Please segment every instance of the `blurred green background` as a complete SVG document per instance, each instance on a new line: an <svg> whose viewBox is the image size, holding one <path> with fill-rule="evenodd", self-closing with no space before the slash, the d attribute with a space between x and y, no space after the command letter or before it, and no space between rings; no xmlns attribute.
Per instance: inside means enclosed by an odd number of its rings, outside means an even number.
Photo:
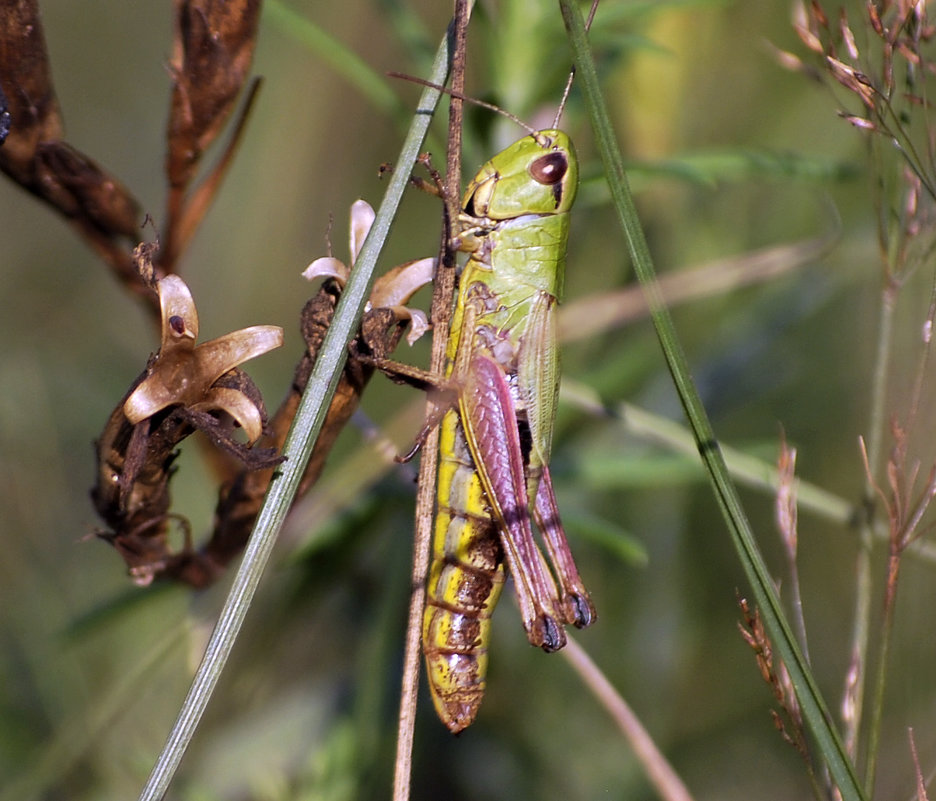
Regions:
<svg viewBox="0 0 936 801"><path fill-rule="evenodd" d="M867 430L881 280L865 138L837 117L834 95L777 64L770 45L802 53L786 2L605 2L592 37L656 266L666 276L710 261L831 234L841 220L838 241L826 256L758 285L719 292L673 311L703 397L721 440L773 463L781 429L799 450L799 475L857 504L865 478L857 441ZM145 315L65 223L6 180L0 195L0 799L124 799L136 797L171 726L224 597L227 582L198 594L179 587L134 588L117 554L92 536L98 524L87 493L95 477L92 441L158 341ZM355 799L389 797L409 574L415 485L412 468L390 466L361 478L379 459L360 429L348 428L324 477L288 525L217 694L171 793L178 799ZM746 593L743 575L702 471L608 419L562 403L552 469L576 558L600 612L597 625L576 637L633 707L697 799L803 799L810 792L801 760L773 729L770 694L737 630L736 592ZM403 137L398 117L367 100L279 4L266 6L253 69L266 80L234 167L180 268L198 304L203 339L258 322L284 326L286 346L248 366L272 407L285 391L301 349L297 316L311 289L298 273L324 250L330 215L335 255L345 258L347 209L355 198L381 199L378 165L394 159ZM488 693L476 725L455 739L436 720L424 689L416 731L413 798L651 799L655 796L625 741L561 656L547 657L527 644L508 594L495 617ZM42 4L53 74L69 141L121 178L155 219L161 220L170 4L79 4L50 0ZM538 125L553 113L570 62L557 7L519 0L481 6L471 28L468 90ZM909 798L915 785L905 730L913 726L925 773L936 750L932 563L908 559L902 578L880 762L879 798ZM857 533L815 514L800 517L800 573L814 671L836 715L849 658ZM422 74L449 17L444 3L349 0L339 3L295 2L289 7L374 69ZM624 399L662 417L682 418L650 325L641 318L569 344L563 351L565 380L592 388L611 407ZM570 242L565 298L582 303L632 282L617 222L608 208L581 99L574 92L563 124L577 143L585 175ZM908 281L897 308L889 414L903 414L933 274L921 268ZM418 431L421 398L378 377L364 399L366 417L402 451ZM394 229L385 265L435 252L440 225L438 202L412 192ZM209 529L216 491L196 449L187 447L174 486L174 509L189 517L197 536ZM519 134L513 124L471 108L466 131L466 173ZM743 492L754 530L781 585L788 580L768 494ZM913 444L928 471L932 415L924 414ZM419 89L387 79L405 117ZM422 343L399 358L424 365L428 348ZM445 130L440 124L431 147L441 165ZM879 547L873 573L880 589L886 553Z"/></svg>

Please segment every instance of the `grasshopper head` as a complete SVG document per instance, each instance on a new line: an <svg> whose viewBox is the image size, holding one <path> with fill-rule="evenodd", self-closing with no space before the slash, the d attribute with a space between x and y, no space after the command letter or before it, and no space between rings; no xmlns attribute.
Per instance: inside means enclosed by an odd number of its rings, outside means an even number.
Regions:
<svg viewBox="0 0 936 801"><path fill-rule="evenodd" d="M578 181L578 166L574 149L568 136L559 130L542 130L519 140L495 156L484 165L469 185L464 197L463 208L472 216L493 219L508 219L528 214L561 214L569 211L574 200Z"/></svg>

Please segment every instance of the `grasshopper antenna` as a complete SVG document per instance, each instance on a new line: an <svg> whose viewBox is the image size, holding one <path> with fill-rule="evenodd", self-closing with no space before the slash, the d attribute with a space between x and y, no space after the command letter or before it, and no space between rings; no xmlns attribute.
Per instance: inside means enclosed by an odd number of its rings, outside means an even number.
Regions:
<svg viewBox="0 0 936 801"><path fill-rule="evenodd" d="M464 94L432 82L404 73L391 71L386 73L390 77L401 79L437 90L468 103L496 112L509 119L532 135L536 135L537 131L514 114L496 105Z"/></svg>
<svg viewBox="0 0 936 801"><path fill-rule="evenodd" d="M511 120L536 138L538 131L510 112L498 106L426 80L404 73L393 71L385 73L390 77L408 81L420 85L435 89L450 96L497 113ZM575 71L574 66L570 71L552 128L557 129L572 87ZM585 31L589 31L597 10L599 0L593 0L585 26Z"/></svg>
<svg viewBox="0 0 936 801"><path fill-rule="evenodd" d="M558 129L560 119L564 110L574 80L575 70L574 66L570 71L564 91L552 127L554 129ZM599 0L593 0L585 26L585 32L589 31L598 7Z"/></svg>

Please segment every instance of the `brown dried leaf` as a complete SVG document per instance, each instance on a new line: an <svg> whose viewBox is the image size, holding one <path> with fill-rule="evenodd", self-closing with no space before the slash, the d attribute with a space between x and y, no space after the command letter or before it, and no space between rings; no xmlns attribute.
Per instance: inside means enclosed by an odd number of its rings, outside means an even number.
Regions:
<svg viewBox="0 0 936 801"><path fill-rule="evenodd" d="M174 45L170 65L174 83L169 120L167 169L170 185L176 188L187 186L202 153L214 141L232 108L248 74L255 44L261 0L176 0Z"/></svg>

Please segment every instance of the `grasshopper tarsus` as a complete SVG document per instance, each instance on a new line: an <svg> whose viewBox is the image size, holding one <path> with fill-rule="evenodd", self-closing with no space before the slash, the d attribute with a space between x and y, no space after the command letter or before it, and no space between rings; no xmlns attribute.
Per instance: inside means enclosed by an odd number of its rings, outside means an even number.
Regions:
<svg viewBox="0 0 936 801"><path fill-rule="evenodd" d="M444 197L443 193L435 183L427 181L419 176L410 176L409 183L414 187L419 190L435 197Z"/></svg>
<svg viewBox="0 0 936 801"><path fill-rule="evenodd" d="M536 643L545 653L553 653L562 649L566 644L567 640L562 626L551 615L544 615L541 619L537 621L535 635L537 641Z"/></svg>
<svg viewBox="0 0 936 801"><path fill-rule="evenodd" d="M401 454L397 454L393 457L396 464L406 464L414 458L421 449L426 437L420 436L414 443L409 450Z"/></svg>
<svg viewBox="0 0 936 801"><path fill-rule="evenodd" d="M580 629L584 629L594 623L597 618L597 614L593 605L587 595L586 596L576 593L569 596L565 599L567 611L566 622Z"/></svg>
<svg viewBox="0 0 936 801"><path fill-rule="evenodd" d="M429 435L429 434L440 422L449 409L455 402L454 396L450 402L435 403L434 407L426 422L420 430L416 438L412 447L405 453L393 458L398 463L406 463L412 459L420 451ZM446 391L451 391L444 388L439 390L439 394L444 395Z"/></svg>
<svg viewBox="0 0 936 801"><path fill-rule="evenodd" d="M419 156L417 160L428 172L432 180L432 188L425 186L425 181L422 182L424 190L439 197L445 197L445 183L439 171L433 166L430 153L424 153ZM410 181L416 181L416 177L412 177Z"/></svg>
<svg viewBox="0 0 936 801"><path fill-rule="evenodd" d="M432 178L431 182L418 176L411 175L408 182L414 187L419 190L436 197L444 197L443 183L440 174L432 167L430 154L421 154L418 158L418 162L427 168ZM387 162L380 165L378 169L378 177L381 179L385 176L393 173L395 169L393 165Z"/></svg>

